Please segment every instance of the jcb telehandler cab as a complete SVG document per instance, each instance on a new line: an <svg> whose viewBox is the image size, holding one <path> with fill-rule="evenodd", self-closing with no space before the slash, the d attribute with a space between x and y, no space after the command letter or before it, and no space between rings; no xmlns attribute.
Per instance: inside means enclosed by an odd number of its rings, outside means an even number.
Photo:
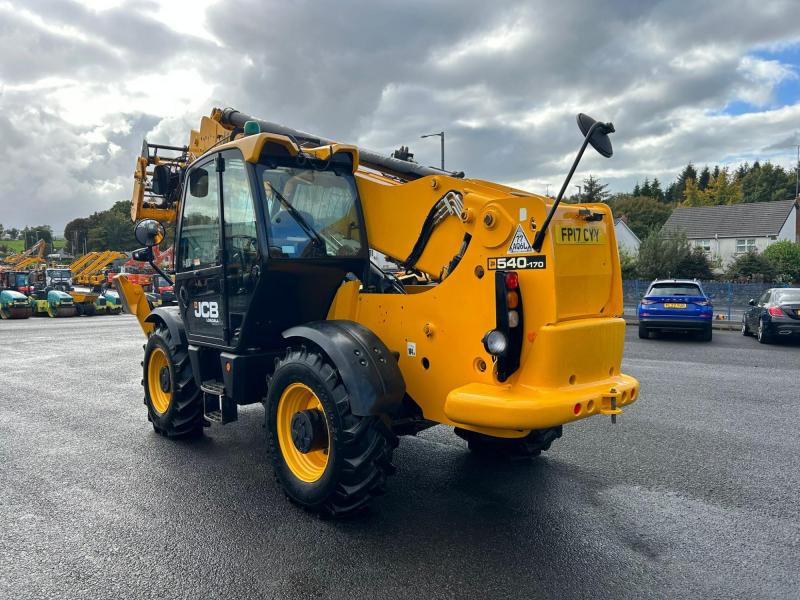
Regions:
<svg viewBox="0 0 800 600"><path fill-rule="evenodd" d="M132 211L138 240L145 245L133 258L151 260L150 248L164 239L163 222L177 222L174 280L178 306L153 309L141 289L120 276L115 280L127 310L137 316L147 336L143 366L144 402L155 430L170 437L196 434L207 424L236 421L238 405L264 402L269 446L277 480L292 500L315 512L336 516L362 509L382 490L398 438L436 424L452 425L473 451L515 456L536 456L562 434L562 424L594 415L616 415L638 396L638 381L620 373L624 336L620 271L611 212L605 204L558 206L569 176L557 200L380 155L248 117L236 111L215 109L191 135L187 148L146 144L137 164ZM579 116L585 140L570 176L588 143L610 156L609 125ZM412 285L404 285L369 261L370 247L422 276Z"/></svg>

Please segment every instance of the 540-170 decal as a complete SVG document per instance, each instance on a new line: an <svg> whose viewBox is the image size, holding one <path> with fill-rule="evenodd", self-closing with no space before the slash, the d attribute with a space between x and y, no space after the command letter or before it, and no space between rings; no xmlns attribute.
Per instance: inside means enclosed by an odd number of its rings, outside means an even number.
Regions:
<svg viewBox="0 0 800 600"><path fill-rule="evenodd" d="M526 269L546 269L546 256L541 255L532 255L530 256L511 256L491 258L488 259L488 270L494 270L517 269L519 270Z"/></svg>

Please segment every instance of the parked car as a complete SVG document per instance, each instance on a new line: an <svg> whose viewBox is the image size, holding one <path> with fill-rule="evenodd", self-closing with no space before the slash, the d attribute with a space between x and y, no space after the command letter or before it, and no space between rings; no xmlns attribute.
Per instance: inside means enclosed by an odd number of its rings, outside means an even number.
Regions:
<svg viewBox="0 0 800 600"><path fill-rule="evenodd" d="M778 336L800 336L800 288L773 288L766 291L757 301L753 298L749 302L750 308L744 313L742 321L742 334L746 336L755 334L760 343L768 343Z"/></svg>
<svg viewBox="0 0 800 600"><path fill-rule="evenodd" d="M637 313L639 324L639 338L648 339L651 333L657 333L663 331L675 331L697 333L702 341L712 341L712 329L713 307L711 300L706 295L698 281L670 279L653 281L638 306Z"/></svg>

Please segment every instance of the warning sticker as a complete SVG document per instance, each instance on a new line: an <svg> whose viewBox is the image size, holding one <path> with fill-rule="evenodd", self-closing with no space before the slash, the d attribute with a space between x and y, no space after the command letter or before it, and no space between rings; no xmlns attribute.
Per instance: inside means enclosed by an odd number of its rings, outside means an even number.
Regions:
<svg viewBox="0 0 800 600"><path fill-rule="evenodd" d="M410 357L416 357L417 354L416 349L416 343L414 342L407 342L407 355Z"/></svg>
<svg viewBox="0 0 800 600"><path fill-rule="evenodd" d="M524 232L521 224L518 224L516 231L506 254L523 254L532 252L534 250Z"/></svg>

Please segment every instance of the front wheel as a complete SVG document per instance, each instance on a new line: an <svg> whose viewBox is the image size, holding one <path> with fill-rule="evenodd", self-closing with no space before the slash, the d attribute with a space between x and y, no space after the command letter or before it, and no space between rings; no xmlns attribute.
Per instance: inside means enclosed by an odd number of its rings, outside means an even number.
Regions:
<svg viewBox="0 0 800 600"><path fill-rule="evenodd" d="M319 353L302 349L291 349L277 363L269 387L266 403L268 440L276 479L290 499L310 511L328 517L344 516L367 508L374 497L383 493L386 478L395 471L391 461L393 449L397 446L396 438L378 416L360 417L351 413L349 395L336 369L328 359Z"/></svg>
<svg viewBox="0 0 800 600"><path fill-rule="evenodd" d="M169 437L183 437L195 435L201 432L203 427L203 415L202 396L194 381L187 349L180 345L180 340L173 340L167 328L162 326L158 328L149 336L142 364L143 370L144 402L148 410L148 418L151 422L155 431Z"/></svg>
<svg viewBox="0 0 800 600"><path fill-rule="evenodd" d="M751 333L747 324L747 320L745 316L743 316L742 321L741 332L743 336L749 336L752 334Z"/></svg>
<svg viewBox="0 0 800 600"><path fill-rule="evenodd" d="M543 451L549 450L552 443L562 436L562 425L550 428L537 430L533 430L527 435L521 438L499 438L460 428L455 428L455 433L467 442L470 451L480 455L513 459L532 458L538 456Z"/></svg>

